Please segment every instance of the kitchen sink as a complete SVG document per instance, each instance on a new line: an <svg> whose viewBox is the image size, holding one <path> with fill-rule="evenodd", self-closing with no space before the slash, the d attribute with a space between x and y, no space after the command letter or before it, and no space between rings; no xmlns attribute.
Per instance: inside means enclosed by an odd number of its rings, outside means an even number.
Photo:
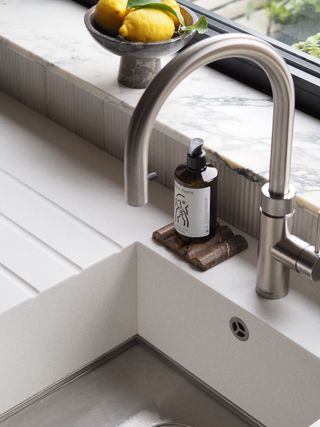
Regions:
<svg viewBox="0 0 320 427"><path fill-rule="evenodd" d="M240 427L261 425L223 399L177 365L141 341L134 340L130 346L109 359L105 357L106 362L97 367L97 362L85 373L42 397L1 423L1 427L131 427L163 427L167 426L194 427Z"/></svg>

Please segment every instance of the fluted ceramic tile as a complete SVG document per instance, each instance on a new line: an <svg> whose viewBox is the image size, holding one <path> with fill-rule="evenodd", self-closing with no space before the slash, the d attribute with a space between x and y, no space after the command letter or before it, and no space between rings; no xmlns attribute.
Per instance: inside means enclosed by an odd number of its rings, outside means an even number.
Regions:
<svg viewBox="0 0 320 427"><path fill-rule="evenodd" d="M47 88L48 110L48 116L53 120L70 130L74 132L75 130L75 122L74 99L74 86L72 82L55 71L55 70L48 67L46 71L47 77Z"/></svg>
<svg viewBox="0 0 320 427"><path fill-rule="evenodd" d="M91 142L95 145L101 148L104 148L104 135L106 131L104 128L103 100L88 90L82 88L77 85L74 85L74 106L75 128L75 133Z"/></svg>
<svg viewBox="0 0 320 427"><path fill-rule="evenodd" d="M124 148L126 135L128 126L130 119L130 113L118 108L117 104L111 100L104 100L104 119L102 123L105 131L104 136L104 147L106 151L114 156L122 161L124 154Z"/></svg>
<svg viewBox="0 0 320 427"><path fill-rule="evenodd" d="M314 245L316 243L317 221L317 215L309 210L304 208L297 205L296 208L293 225L293 232L306 241Z"/></svg>
<svg viewBox="0 0 320 427"><path fill-rule="evenodd" d="M20 71L21 58L19 54L16 50L10 48L9 44L6 40L2 40L2 42L0 45L0 89L9 95L12 96L18 100L21 100Z"/></svg>
<svg viewBox="0 0 320 427"><path fill-rule="evenodd" d="M151 136L149 160L149 171L155 171L158 175L158 180L169 188L173 188L174 174L176 167L180 164L186 162L186 146L172 139L172 138L156 129L154 129Z"/></svg>
<svg viewBox="0 0 320 427"><path fill-rule="evenodd" d="M45 67L37 62L25 56L20 56L19 73L20 86L21 96L21 101L28 106L41 114L46 115L48 114L48 108L46 84L46 78Z"/></svg>
<svg viewBox="0 0 320 427"><path fill-rule="evenodd" d="M11 47L9 42L4 41L0 46L0 86L3 91L21 101L36 111L44 115L47 115L47 105L46 82L45 67L34 59L30 58L22 51L18 52L16 49Z"/></svg>

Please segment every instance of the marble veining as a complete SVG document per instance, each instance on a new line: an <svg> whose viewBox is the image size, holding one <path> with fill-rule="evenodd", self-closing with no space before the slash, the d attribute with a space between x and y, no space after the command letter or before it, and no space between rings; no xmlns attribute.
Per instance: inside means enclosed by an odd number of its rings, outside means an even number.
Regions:
<svg viewBox="0 0 320 427"><path fill-rule="evenodd" d="M209 68L205 67L196 71L183 82L179 86L169 98L159 114L156 127L181 142L187 143L188 139L197 136L203 138L209 148L246 176L256 176L255 180L259 181L268 178L271 131L272 101L269 97ZM52 0L41 2L37 0L11 0L0 4L0 34L3 43L11 43L26 56L36 55L46 67L55 66L57 72L64 72L71 81L75 79L87 89L89 84L91 91L102 94L107 102L116 103L125 111L133 110L143 91L126 88L118 84L117 79L119 57L107 52L92 40L83 23L85 8L71 1L59 2ZM296 110L294 137L292 171L292 181L300 194L299 203L315 211L320 204L320 121ZM171 59L166 57L163 63Z"/></svg>

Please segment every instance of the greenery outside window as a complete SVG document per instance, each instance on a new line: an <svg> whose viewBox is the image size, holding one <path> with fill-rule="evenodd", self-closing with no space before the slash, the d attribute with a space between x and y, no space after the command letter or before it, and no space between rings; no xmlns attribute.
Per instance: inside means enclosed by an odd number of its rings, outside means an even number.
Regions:
<svg viewBox="0 0 320 427"><path fill-rule="evenodd" d="M177 0L182 4L186 5L197 13L206 16L209 24L209 30L204 34L197 34L195 41L208 37L228 32L237 32L251 34L270 42L286 60L294 79L296 96L296 107L320 119L320 0ZM271 93L271 89L263 71L256 64L240 59L229 59L211 65L215 68L241 81L267 93ZM73 0L88 7L95 4L98 0Z"/></svg>

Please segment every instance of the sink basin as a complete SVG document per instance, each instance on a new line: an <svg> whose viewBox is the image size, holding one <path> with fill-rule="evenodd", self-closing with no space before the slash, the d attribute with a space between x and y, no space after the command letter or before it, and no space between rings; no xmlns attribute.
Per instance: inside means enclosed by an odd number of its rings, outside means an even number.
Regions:
<svg viewBox="0 0 320 427"><path fill-rule="evenodd" d="M181 371L174 365L143 344L139 343L119 354L98 368L93 370L29 406L25 409L1 423L1 427L62 427L163 427L167 426L204 427L222 426L235 427L242 427L262 424L255 424L250 420L245 420L245 415L236 413L216 399L208 389L201 388L192 378Z"/></svg>
<svg viewBox="0 0 320 427"><path fill-rule="evenodd" d="M155 427L175 425L182 427L229 427L246 425L276 427L308 427L319 418L320 366L317 350L318 323L311 322L319 305L309 301L306 296L292 290L287 298L276 303L265 300L261 301L248 285L254 284L254 269L248 270L247 264L252 258L253 245L245 252L223 264L202 275L203 281L185 265L172 259L171 255L163 250L160 255L151 240L150 247L139 243L98 263L82 275L76 276L61 286L32 300L19 311L19 317L10 322L15 312L2 327L3 344L1 370L0 404L5 409L11 404L10 410L0 415L0 427ZM79 373L84 374L89 368L91 373L78 379ZM307 308L302 312L299 308L303 302ZM304 338L303 346L299 344L302 333ZM69 294L73 297L71 311ZM21 331L22 321L27 326ZM232 273L232 264L238 274ZM242 308L246 302L248 310Z"/></svg>

